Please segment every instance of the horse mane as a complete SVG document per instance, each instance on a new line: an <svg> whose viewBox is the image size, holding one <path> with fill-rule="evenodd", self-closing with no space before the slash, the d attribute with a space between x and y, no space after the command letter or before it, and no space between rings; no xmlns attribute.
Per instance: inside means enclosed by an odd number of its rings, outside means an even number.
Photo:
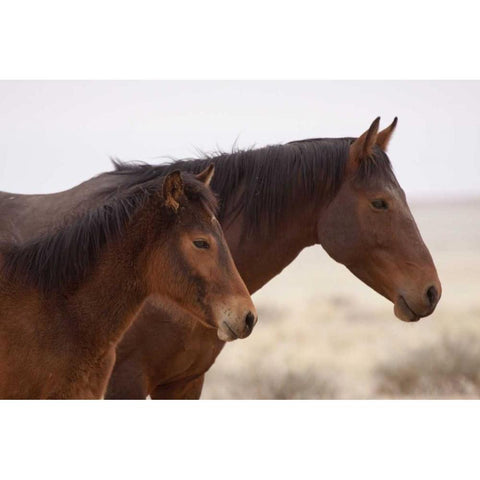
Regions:
<svg viewBox="0 0 480 480"><path fill-rule="evenodd" d="M211 187L218 196L220 204L219 218L222 223L226 220L232 221L239 213L243 214L244 221L243 230L244 235L255 233L260 235L275 231L294 203L298 201L328 203L335 197L345 177L345 171L350 145L354 138L314 138L255 149L236 150L230 153L220 152L209 154L202 153L202 158L183 159L173 160L169 163L156 166L140 162L125 163L113 158L114 170L111 174L137 177L151 180L156 176L163 175L175 169L197 173L206 168L212 162L215 166L215 173L212 180ZM375 146L372 162L361 162L357 175L359 182L369 182L379 178L395 179L388 156Z"/></svg>
<svg viewBox="0 0 480 480"><path fill-rule="evenodd" d="M57 226L54 230L24 243L1 245L0 250L3 257L2 274L8 277L22 278L46 294L52 291L62 291L81 282L95 263L106 244L118 238L125 230L132 218L145 204L148 199L162 189L163 182L150 182L134 177L128 180L121 191L117 189L106 193L107 198L99 207L88 210L64 221L63 225ZM185 195L189 201L198 202L205 208L215 213L217 209L217 200L213 193L201 182L195 179L192 175L182 174Z"/></svg>

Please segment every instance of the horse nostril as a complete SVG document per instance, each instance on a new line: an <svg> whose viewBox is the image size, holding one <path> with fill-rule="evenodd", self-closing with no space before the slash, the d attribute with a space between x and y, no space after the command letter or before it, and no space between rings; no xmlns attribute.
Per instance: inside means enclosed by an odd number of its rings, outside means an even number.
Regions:
<svg viewBox="0 0 480 480"><path fill-rule="evenodd" d="M249 311L245 318L245 322L248 329L250 331L252 330L255 324L255 317L253 313Z"/></svg>
<svg viewBox="0 0 480 480"><path fill-rule="evenodd" d="M438 293L435 287L434 286L430 286L432 287L429 287L426 293L426 294L431 307L435 305L438 298Z"/></svg>

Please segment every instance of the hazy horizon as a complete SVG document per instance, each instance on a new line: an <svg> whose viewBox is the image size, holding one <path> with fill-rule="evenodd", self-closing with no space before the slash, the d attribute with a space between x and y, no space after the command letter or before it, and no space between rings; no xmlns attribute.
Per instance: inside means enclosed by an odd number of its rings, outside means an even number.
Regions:
<svg viewBox="0 0 480 480"><path fill-rule="evenodd" d="M67 189L97 174L111 169L110 157L160 163L170 156L178 158L195 156L197 149L209 152L217 149L230 150L235 143L240 148L280 143L303 138L357 136L364 132L376 116L381 115L381 128L385 128L398 115L399 123L388 152L400 183L410 199L453 200L480 196L480 121L477 111L480 104L480 81L1 81L0 86L0 190L18 193L48 193Z"/></svg>

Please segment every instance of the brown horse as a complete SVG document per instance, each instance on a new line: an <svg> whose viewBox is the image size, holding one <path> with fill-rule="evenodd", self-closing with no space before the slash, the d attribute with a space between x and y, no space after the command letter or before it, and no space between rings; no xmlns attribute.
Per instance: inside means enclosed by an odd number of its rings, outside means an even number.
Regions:
<svg viewBox="0 0 480 480"><path fill-rule="evenodd" d="M196 173L212 161L217 167L211 188L218 194L221 204L219 218L236 265L250 292L254 292L283 270L307 246L321 243L332 258L344 264L358 277L394 303L396 316L406 321L414 321L433 312L441 294L441 286L431 257L421 238L385 151L397 122L378 133L378 118L360 138L312 139L215 156L201 160L179 161L169 165L158 166L117 164L116 171L101 175L71 190L51 195L32 195L0 194L0 232L12 232L28 236L48 226L52 218L60 218L71 210L87 208L98 201L104 188L120 188L130 178L157 178L176 168ZM117 347L117 361L108 387L107 398L145 398L149 393L152 398L199 398L205 373L211 366L224 345L213 332L203 327L184 310L172 305L165 309L153 296L144 305L137 319Z"/></svg>
<svg viewBox="0 0 480 480"><path fill-rule="evenodd" d="M3 244L0 250L0 398L101 398L104 394L115 358L115 346L138 312L145 299L152 295L160 295L184 310L207 330L216 332L221 341L247 337L256 322L256 314L248 292L235 267L216 217L216 199L207 185L213 173L212 166L195 177L187 173L171 172L164 178L143 182L133 181L120 192L113 193L107 202L72 219L53 232L20 244Z"/></svg>

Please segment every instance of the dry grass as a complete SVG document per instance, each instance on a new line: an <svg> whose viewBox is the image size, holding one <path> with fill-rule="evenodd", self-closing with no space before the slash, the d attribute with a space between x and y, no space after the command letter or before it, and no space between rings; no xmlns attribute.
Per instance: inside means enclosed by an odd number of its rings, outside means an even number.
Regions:
<svg viewBox="0 0 480 480"><path fill-rule="evenodd" d="M394 361L378 367L377 372L378 383L377 390L378 395L396 398L480 398L480 338L476 335L465 335L455 338L444 338L440 341L425 348L417 349L406 353L400 361Z"/></svg>
<svg viewBox="0 0 480 480"><path fill-rule="evenodd" d="M222 398L247 399L275 399L279 400L292 399L332 399L338 397L337 388L333 379L327 376L319 376L318 373L311 370L290 370L286 369L275 375L270 375L265 372L259 372L253 371L249 375L236 373L232 375L223 373L216 377L216 382L224 385L224 389L221 393Z"/></svg>

